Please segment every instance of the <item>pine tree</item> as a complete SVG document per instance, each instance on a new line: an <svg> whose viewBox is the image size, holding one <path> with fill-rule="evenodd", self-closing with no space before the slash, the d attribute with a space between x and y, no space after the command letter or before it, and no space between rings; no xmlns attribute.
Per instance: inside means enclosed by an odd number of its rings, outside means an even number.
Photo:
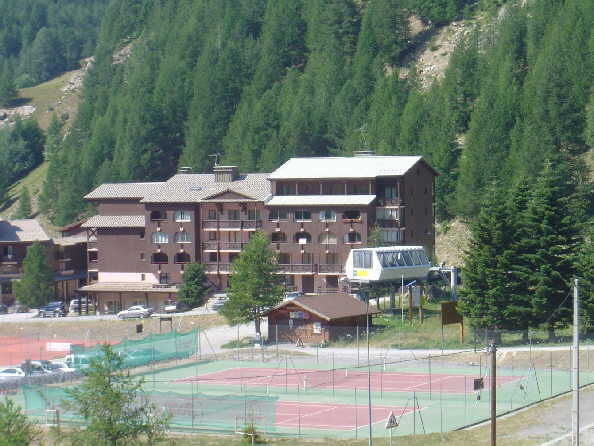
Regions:
<svg viewBox="0 0 594 446"><path fill-rule="evenodd" d="M581 308L583 309L582 316L583 324L589 332L594 331L594 230L591 226L590 229L582 241L578 254L576 266L577 272L577 276L579 280L579 291Z"/></svg>
<svg viewBox="0 0 594 446"><path fill-rule="evenodd" d="M6 68L2 70L0 66L0 106L8 105L18 94L16 86L11 74Z"/></svg>
<svg viewBox="0 0 594 446"><path fill-rule="evenodd" d="M254 321L257 335L260 336L260 320L264 312L281 301L283 290L277 270L276 255L269 249L269 241L263 233L257 232L252 237L240 255L232 264L232 273L229 278L228 291L229 299L220 311L229 322L234 324Z"/></svg>
<svg viewBox="0 0 594 446"><path fill-rule="evenodd" d="M11 399L5 397L4 401L0 401L0 446L30 446L39 436L39 432L35 423L31 421Z"/></svg>
<svg viewBox="0 0 594 446"><path fill-rule="evenodd" d="M14 216L15 219L26 219L31 217L32 212L31 205L31 201L28 189L27 187L22 187L19 198L19 202L17 210Z"/></svg>
<svg viewBox="0 0 594 446"><path fill-rule="evenodd" d="M575 264L578 247L580 229L578 225L581 201L576 194L576 189L572 179L572 175L564 159L558 157L553 161L546 163L534 188L533 195L526 212L526 225L534 244L529 249L529 257L532 268L532 276L529 283L531 293L533 318L539 322L547 325L550 339L554 338L555 325L566 325L571 320L571 299L567 299L570 288L570 283L575 274Z"/></svg>
<svg viewBox="0 0 594 446"><path fill-rule="evenodd" d="M207 289L204 283L206 280L202 265L198 263L191 263L185 267L184 271L182 284L178 291L177 296L178 301L186 304L193 308L201 306L203 302Z"/></svg>
<svg viewBox="0 0 594 446"><path fill-rule="evenodd" d="M460 291L461 299L459 303L459 307L464 316L471 319L471 324L476 328L487 329L491 331L509 328L514 328L513 323L506 316L505 311L509 303L508 289L509 285L507 274L509 267L507 259L503 254L510 243L510 234L507 226L507 222L509 217L506 205L497 192L497 188L492 186L475 221L471 224L471 238L465 256L463 275L464 286Z"/></svg>
<svg viewBox="0 0 594 446"><path fill-rule="evenodd" d="M29 307L33 308L44 305L54 297L54 286L53 273L52 269L47 262L47 256L46 249L42 244L35 242L27 248L27 253L23 263L23 275L15 284L15 297L21 303Z"/></svg>
<svg viewBox="0 0 594 446"><path fill-rule="evenodd" d="M50 123L48 127L45 148L44 153L44 157L46 161L51 161L55 154L59 151L61 146L62 136L61 132L63 127L63 122L59 119L55 113L52 116Z"/></svg>

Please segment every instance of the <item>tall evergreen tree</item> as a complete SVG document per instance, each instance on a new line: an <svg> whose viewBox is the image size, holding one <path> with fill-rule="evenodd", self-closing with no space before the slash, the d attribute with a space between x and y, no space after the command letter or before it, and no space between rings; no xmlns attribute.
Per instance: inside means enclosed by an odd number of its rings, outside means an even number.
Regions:
<svg viewBox="0 0 594 446"><path fill-rule="evenodd" d="M232 264L232 273L229 279L228 295L229 299L220 311L230 322L235 324L254 321L256 333L260 336L260 320L267 309L279 303L282 299L283 290L277 270L276 255L269 249L269 241L263 233L257 232L250 240L240 255Z"/></svg>
<svg viewBox="0 0 594 446"><path fill-rule="evenodd" d="M22 278L15 282L14 290L16 299L21 303L32 308L44 305L54 297L54 289L53 272L47 261L47 255L46 250L42 244L35 242L27 248L27 253L22 265L23 271Z"/></svg>
<svg viewBox="0 0 594 446"><path fill-rule="evenodd" d="M16 212L14 216L15 219L26 219L31 217L32 212L31 205L31 201L28 189L27 187L22 187L19 197L18 207Z"/></svg>
<svg viewBox="0 0 594 446"><path fill-rule="evenodd" d="M571 316L571 299L567 299L570 288L570 283L575 274L575 265L578 249L580 230L579 224L582 202L577 195L571 172L563 159L559 157L546 163L534 188L533 195L526 212L526 225L534 245L528 247L529 257L533 271L529 282L533 317L537 322L547 324L550 338L554 337L555 326L569 323Z"/></svg>

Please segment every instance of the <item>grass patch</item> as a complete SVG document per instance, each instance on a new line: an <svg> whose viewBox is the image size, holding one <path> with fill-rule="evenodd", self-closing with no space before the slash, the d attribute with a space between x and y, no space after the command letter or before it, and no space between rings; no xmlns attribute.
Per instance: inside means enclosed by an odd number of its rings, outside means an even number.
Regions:
<svg viewBox="0 0 594 446"><path fill-rule="evenodd" d="M226 349L233 349L238 348L253 347L255 342L255 338L251 337L245 337L239 340L236 339L232 340L222 345L221 348Z"/></svg>

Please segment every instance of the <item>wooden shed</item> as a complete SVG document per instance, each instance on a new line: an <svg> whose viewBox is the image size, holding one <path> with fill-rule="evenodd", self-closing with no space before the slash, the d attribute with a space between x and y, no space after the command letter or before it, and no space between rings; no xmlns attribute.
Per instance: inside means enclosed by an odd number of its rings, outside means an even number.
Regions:
<svg viewBox="0 0 594 446"><path fill-rule="evenodd" d="M358 326L361 333L365 330L366 324L367 305L349 295L341 294L327 294L329 295L301 296L289 301L285 301L268 311L268 339L272 342L284 342L311 344L318 344L341 339L355 338ZM371 315L378 313L377 309L369 307L370 327L372 324Z"/></svg>

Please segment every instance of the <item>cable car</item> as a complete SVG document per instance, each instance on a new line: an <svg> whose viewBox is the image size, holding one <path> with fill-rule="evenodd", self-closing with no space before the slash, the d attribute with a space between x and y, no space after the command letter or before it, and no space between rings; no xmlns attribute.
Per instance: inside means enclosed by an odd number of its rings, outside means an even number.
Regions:
<svg viewBox="0 0 594 446"><path fill-rule="evenodd" d="M346 275L349 281L367 281L371 282L409 280L413 279L426 280L432 265L422 246L392 246L383 247L356 249L351 250L346 262Z"/></svg>

